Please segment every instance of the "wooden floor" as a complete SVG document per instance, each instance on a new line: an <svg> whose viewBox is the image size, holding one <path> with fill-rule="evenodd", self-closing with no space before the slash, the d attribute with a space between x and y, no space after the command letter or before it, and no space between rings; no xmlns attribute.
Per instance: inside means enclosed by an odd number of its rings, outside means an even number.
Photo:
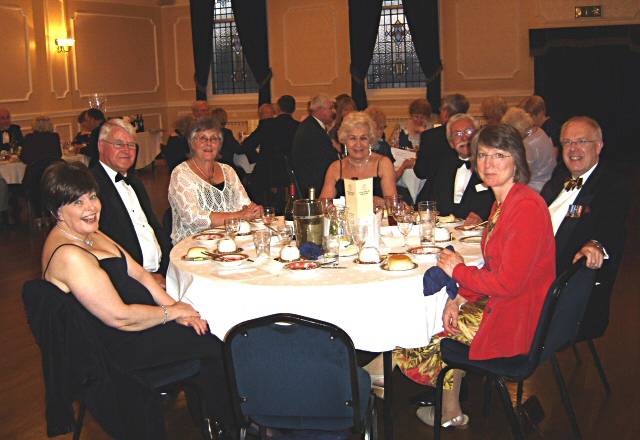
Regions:
<svg viewBox="0 0 640 440"><path fill-rule="evenodd" d="M605 337L596 343L608 373L613 392L610 398L606 398L586 347L579 347L583 362L578 366L572 352L561 353L560 362L572 397L584 438L591 439L640 439L640 376L640 275L640 237L638 223L640 216L640 178L635 178L632 207L628 222L628 238L624 257L613 297L612 322ZM39 351L26 323L21 298L23 281L40 276L39 259L44 231L31 232L23 225L0 233L0 348L0 439L46 439L46 428L44 416L44 393ZM569 439L571 433L549 365L543 365L525 384L525 396L537 395L547 416L536 431L528 438ZM482 389L477 378L470 377L470 398L463 408L471 418L470 429L445 432L444 439L509 439L510 431L494 392L493 412L489 418L482 418ZM407 397L419 391L419 387L405 379L395 371L394 423L397 439L407 440L432 438L431 429L421 424L415 417L415 408L407 403ZM182 398L168 404L166 416L170 439L199 439L191 423ZM149 192L157 214L161 215L167 205L166 197L167 177L166 168L160 164L155 171L143 171L141 175ZM89 415L83 434L84 439L108 439Z"/></svg>

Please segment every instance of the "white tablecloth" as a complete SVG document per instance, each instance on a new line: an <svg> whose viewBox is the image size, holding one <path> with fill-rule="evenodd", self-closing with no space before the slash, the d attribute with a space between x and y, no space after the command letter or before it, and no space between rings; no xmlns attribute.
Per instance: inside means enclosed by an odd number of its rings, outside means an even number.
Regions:
<svg viewBox="0 0 640 440"><path fill-rule="evenodd" d="M406 169L396 185L407 188L414 202L416 201L416 198L424 186L426 180L417 178L413 169ZM398 169L405 159L414 158L416 157L416 153L410 150L405 150L397 148L392 148L392 153L395 158L394 167Z"/></svg>
<svg viewBox="0 0 640 440"><path fill-rule="evenodd" d="M161 139L162 133L161 131L157 131L153 132L140 132L135 134L136 142L139 146L138 155L136 165L136 169L144 168L151 164L160 152Z"/></svg>
<svg viewBox="0 0 640 440"><path fill-rule="evenodd" d="M24 163L20 161L11 162L7 161L0 161L0 176L5 180L7 184L20 184L23 179L26 167Z"/></svg>
<svg viewBox="0 0 640 440"><path fill-rule="evenodd" d="M433 263L416 261L420 267L406 272L390 272L382 270L378 265L357 265L352 258L341 258L341 265L348 269L319 269L298 273L257 263L247 263L238 270L222 270L216 262L186 262L180 259L195 242L189 237L175 246L171 253L171 262L167 275L167 291L175 298L191 303L208 322L212 333L222 340L229 329L240 322L274 313L287 312L308 316L336 324L348 333L358 349L376 352L391 350L398 346L407 348L425 346L433 334L442 329L442 311L447 297L444 290L433 296L424 297L422 293L422 275ZM454 247L464 255L467 264L482 264L480 245L469 245L454 241ZM253 244L245 240L237 243L253 256ZM272 247L272 255L278 254Z"/></svg>

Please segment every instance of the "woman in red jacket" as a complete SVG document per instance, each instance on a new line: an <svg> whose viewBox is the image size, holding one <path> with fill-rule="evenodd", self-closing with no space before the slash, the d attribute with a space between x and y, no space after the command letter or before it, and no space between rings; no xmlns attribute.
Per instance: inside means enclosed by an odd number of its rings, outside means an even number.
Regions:
<svg viewBox="0 0 640 440"><path fill-rule="evenodd" d="M443 312L444 331L434 336L427 347L416 349L399 349L394 352L394 360L408 377L421 384L434 385L443 364L440 354L440 341L444 336L470 344L469 358L478 360L513 356L528 353L547 291L555 277L555 243L548 209L542 198L526 185L530 176L523 144L516 130L507 125L485 126L472 140L472 163L486 186L490 187L496 197L481 244L484 260L484 267L466 266L461 255L456 252L444 250L437 265L456 281L460 287L456 298L448 301ZM469 417L462 413L459 401L459 387L462 376L461 370L452 370L446 375L443 399L443 426L466 426ZM433 426L433 407L420 407L416 415L425 423Z"/></svg>

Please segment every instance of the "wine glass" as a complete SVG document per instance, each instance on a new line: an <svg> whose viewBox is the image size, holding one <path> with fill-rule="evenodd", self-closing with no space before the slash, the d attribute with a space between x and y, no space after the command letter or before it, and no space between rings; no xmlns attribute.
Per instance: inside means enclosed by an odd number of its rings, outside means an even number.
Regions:
<svg viewBox="0 0 640 440"><path fill-rule="evenodd" d="M397 223L398 230L402 235L404 239L404 245L407 246L407 238L411 231L413 226L413 212L406 210L395 212L394 216Z"/></svg>
<svg viewBox="0 0 640 440"><path fill-rule="evenodd" d="M225 230L227 234L228 235L232 238L234 238L237 233L238 233L240 225L240 220L237 218L228 218L224 220L224 222Z"/></svg>
<svg viewBox="0 0 640 440"><path fill-rule="evenodd" d="M358 249L358 256L362 250L362 249L366 242L368 235L368 225L364 224L356 224L352 231L353 240L356 245Z"/></svg>
<svg viewBox="0 0 640 440"><path fill-rule="evenodd" d="M278 235L281 246L284 247L286 246L292 241L293 237L293 230L292 226L286 225L278 228Z"/></svg>
<svg viewBox="0 0 640 440"><path fill-rule="evenodd" d="M265 225L268 226L275 221L275 208L271 206L264 206L263 208L262 219Z"/></svg>

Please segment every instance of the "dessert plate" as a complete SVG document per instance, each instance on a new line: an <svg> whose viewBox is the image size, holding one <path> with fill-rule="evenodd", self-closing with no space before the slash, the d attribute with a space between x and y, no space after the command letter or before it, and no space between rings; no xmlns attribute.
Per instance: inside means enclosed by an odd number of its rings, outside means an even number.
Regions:
<svg viewBox="0 0 640 440"><path fill-rule="evenodd" d="M460 242L468 244L481 244L482 240L482 236L480 235L472 235L470 236L466 236L459 239Z"/></svg>

